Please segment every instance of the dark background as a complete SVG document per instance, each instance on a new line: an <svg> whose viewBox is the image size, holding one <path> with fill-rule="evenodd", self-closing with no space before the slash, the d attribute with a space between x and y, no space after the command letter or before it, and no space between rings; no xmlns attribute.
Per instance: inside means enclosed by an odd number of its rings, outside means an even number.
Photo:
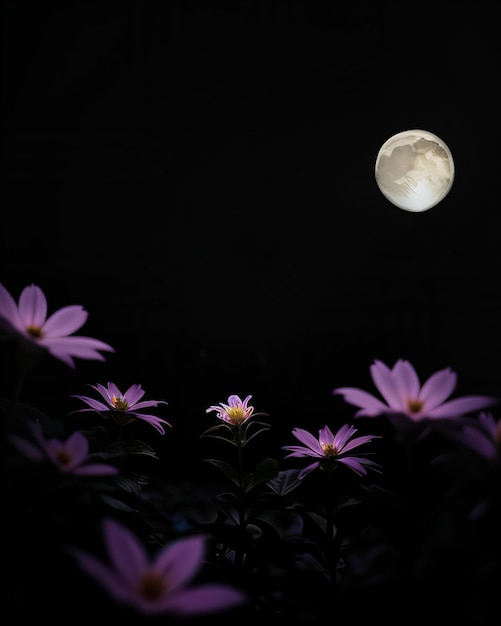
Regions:
<svg viewBox="0 0 501 626"><path fill-rule="evenodd" d="M458 393L500 393L499 197L499 66L498 21L495 3L420 2L186 2L3 2L2 92L3 142L0 279L17 300L23 287L34 282L46 292L50 312L68 304L83 304L90 316L79 334L99 338L117 349L104 363L77 360L75 371L50 358L27 379L24 398L59 416L78 406L68 395L89 392L87 384L112 380L124 391L131 383L142 383L148 398L168 400L165 416L180 435L197 435L214 421L204 410L233 394L252 394L255 407L268 413L279 443L293 425L314 429L349 418L354 411L330 392L337 386L362 386L373 391L368 369L375 357L391 365L400 357L411 360L423 380L436 370L450 365L459 375ZM384 199L374 180L374 162L380 146L391 135L411 127L429 130L448 143L457 171L451 192L439 205L420 215L402 211ZM10 368L7 359L3 385L8 386Z"/></svg>

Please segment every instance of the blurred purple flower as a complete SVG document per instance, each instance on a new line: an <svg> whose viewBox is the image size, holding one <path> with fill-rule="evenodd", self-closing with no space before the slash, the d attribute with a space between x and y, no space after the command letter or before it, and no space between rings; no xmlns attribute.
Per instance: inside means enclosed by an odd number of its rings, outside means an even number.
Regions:
<svg viewBox="0 0 501 626"><path fill-rule="evenodd" d="M88 314L81 305L72 305L63 307L47 318L47 300L42 290L37 286L33 284L24 288L21 293L18 305L4 286L0 282L0 324L6 333L14 335L23 340L29 345L44 349L54 357L62 361L71 367L75 367L73 356L82 359L105 361L99 351L115 352L113 348L107 344L97 339L81 336L76 336L72 334L82 327L87 320Z"/></svg>
<svg viewBox="0 0 501 626"><path fill-rule="evenodd" d="M167 402L162 400L154 400L140 401L145 392L140 385L136 384L131 385L123 394L115 383L108 382L106 387L100 384L88 385L99 393L105 402L89 397L81 395L71 396L84 402L89 408L78 409L69 414L88 412L96 412L106 417L112 417L120 426L124 426L137 418L147 422L162 434L166 433L163 425L172 426L169 422L157 416L141 412L141 410L150 407L156 407L162 404L167 405Z"/></svg>
<svg viewBox="0 0 501 626"><path fill-rule="evenodd" d="M248 403L252 397L251 395L246 396L243 400L237 395L230 395L228 399L227 403L220 403L220 405L214 405L209 407L206 412L216 412L216 417L221 420L232 426L241 426L252 417L261 416L265 413L256 413L253 406L249 406Z"/></svg>
<svg viewBox="0 0 501 626"><path fill-rule="evenodd" d="M82 476L113 475L118 473L118 469L112 465L93 462L94 455L89 454L89 442L83 434L77 431L73 433L64 441L54 438L46 440L41 425L37 422L32 422L29 427L35 442L14 434L9 435L10 442L29 460L33 462L43 462L50 461L63 474Z"/></svg>
<svg viewBox="0 0 501 626"><path fill-rule="evenodd" d="M484 395L471 395L448 400L457 386L457 375L448 367L434 373L422 385L414 368L407 360L399 359L391 370L379 360L375 360L370 369L371 377L383 400L361 389L352 387L342 387L334 389L332 393L343 395L346 402L360 408L354 417L374 417L386 414L396 428L404 430L417 425L429 425L429 420L441 420L459 417L471 412L493 405L498 401L496 398Z"/></svg>
<svg viewBox="0 0 501 626"><path fill-rule="evenodd" d="M472 450L479 455L489 460L501 459L501 420L496 421L491 412L481 412L477 419L472 419L465 420L462 427L451 432L445 433L461 444Z"/></svg>
<svg viewBox="0 0 501 626"><path fill-rule="evenodd" d="M305 446L283 446L282 449L290 452L285 458L294 457L298 458L307 457L319 459L301 470L297 478L301 479L319 466L328 467L335 463L342 463L359 475L367 475L366 467L378 471L380 466L374 462L360 455L347 454L364 444L381 437L373 435L368 435L352 438L358 430L352 426L345 423L334 435L327 425L320 429L318 439L311 433L301 428L294 428L291 433Z"/></svg>
<svg viewBox="0 0 501 626"><path fill-rule="evenodd" d="M247 599L243 593L227 584L217 583L192 584L204 564L205 538L200 535L180 538L162 547L156 555L150 556L135 535L126 527L111 519L105 519L103 523L103 533L105 545L110 563L105 563L88 553L72 547L70 552L76 559L80 567L103 587L113 599L119 603L131 606L144 615L156 615L166 613L183 616L190 616L211 613L228 609L243 603Z"/></svg>

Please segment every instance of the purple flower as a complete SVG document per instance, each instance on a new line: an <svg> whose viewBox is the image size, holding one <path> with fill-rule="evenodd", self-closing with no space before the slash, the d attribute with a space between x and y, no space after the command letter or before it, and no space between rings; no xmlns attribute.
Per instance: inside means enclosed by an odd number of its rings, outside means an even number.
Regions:
<svg viewBox="0 0 501 626"><path fill-rule="evenodd" d="M43 462L50 461L62 474L82 476L113 475L119 473L117 468L108 464L93 462L93 455L89 455L89 442L83 434L77 431L73 433L64 441L54 438L46 440L41 425L37 422L32 422L29 427L34 438L34 442L14 434L9 435L10 442L29 460L33 462Z"/></svg>
<svg viewBox="0 0 501 626"><path fill-rule="evenodd" d="M455 418L495 404L497 399L489 396L481 395L471 395L448 400L457 386L457 374L447 367L434 373L422 385L414 368L407 360L399 359L391 370L379 360L375 360L370 369L371 377L383 400L362 389L350 387L335 388L332 393L343 395L346 402L360 408L355 417L374 417L387 414L395 427L402 430L418 426L429 425L429 421Z"/></svg>
<svg viewBox="0 0 501 626"><path fill-rule="evenodd" d="M256 413L253 406L249 406L248 403L253 396L249 395L242 400L238 395L230 395L228 399L227 403L220 403L220 405L214 405L209 407L206 411L208 413L214 411L216 414L217 418L233 426L241 426L252 417L264 415L263 413Z"/></svg>
<svg viewBox="0 0 501 626"><path fill-rule="evenodd" d="M205 614L232 608L244 602L246 598L243 593L229 585L218 583L192 584L204 564L205 538L200 535L180 538L162 547L156 555L150 556L143 545L129 529L111 519L105 519L103 523L103 532L105 545L110 563L105 563L88 553L77 549L70 550L80 566L84 570L100 584L117 603L131 606L144 615L156 615L166 613L185 616Z"/></svg>
<svg viewBox="0 0 501 626"><path fill-rule="evenodd" d="M501 420L496 421L493 415L489 412L481 412L476 420L472 418L464 421L463 427L455 430L450 433L446 431L446 434L450 436L461 444L469 448L479 455L489 460L501 459Z"/></svg>
<svg viewBox="0 0 501 626"><path fill-rule="evenodd" d="M281 449L291 451L285 458L294 457L308 457L318 459L313 463L302 469L297 478L301 479L319 466L326 468L335 463L342 463L359 475L367 475L366 467L378 471L379 465L361 455L347 454L356 448L375 439L380 438L379 436L369 435L353 438L358 429L345 423L334 435L328 426L324 426L319 432L318 439L311 433L301 428L294 428L291 433L305 446L283 446Z"/></svg>
<svg viewBox="0 0 501 626"><path fill-rule="evenodd" d="M74 411L71 413L92 412L96 412L102 414L106 417L112 417L121 427L131 422L136 418L147 422L162 434L165 434L164 424L170 427L170 423L160 417L150 414L141 412L141 410L150 407L155 407L168 402L161 400L154 400L140 401L145 392L140 385L136 384L131 385L123 394L115 383L108 382L106 387L98 383L97 385L88 385L99 393L105 402L89 397L81 395L77 395L71 396L83 401L89 408L85 408Z"/></svg>
<svg viewBox="0 0 501 626"><path fill-rule="evenodd" d="M22 339L30 345L39 347L47 351L54 357L62 361L71 367L75 367L73 357L90 360L105 361L99 351L115 352L113 348L107 344L99 340L87 337L72 335L87 321L88 313L79 305L73 305L62 307L47 318L47 300L42 290L37 286L33 284L24 288L21 293L18 305L4 286L0 282L0 324L8 334L12 334Z"/></svg>

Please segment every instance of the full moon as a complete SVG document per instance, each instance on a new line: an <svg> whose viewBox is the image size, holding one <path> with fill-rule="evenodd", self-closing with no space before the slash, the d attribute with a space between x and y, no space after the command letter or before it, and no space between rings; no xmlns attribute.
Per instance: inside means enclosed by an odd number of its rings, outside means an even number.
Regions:
<svg viewBox="0 0 501 626"><path fill-rule="evenodd" d="M393 205L410 212L423 212L438 204L448 193L453 183L455 170L453 158L448 146L436 135L424 130L414 129L397 133L388 139L379 150L375 165L375 178L381 192Z"/></svg>

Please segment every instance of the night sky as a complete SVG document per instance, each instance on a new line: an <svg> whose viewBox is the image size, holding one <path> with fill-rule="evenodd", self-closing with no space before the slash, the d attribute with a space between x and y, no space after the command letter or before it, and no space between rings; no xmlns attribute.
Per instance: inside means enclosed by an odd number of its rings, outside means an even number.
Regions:
<svg viewBox="0 0 501 626"><path fill-rule="evenodd" d="M499 52L496 4L441 2L204 2L3 2L2 67L3 170L0 233L0 280L17 299L23 287L36 282L47 296L50 312L69 304L82 304L90 316L79 334L99 338L116 348L104 363L77 361L75 371L50 358L26 382L25 399L58 416L78 406L68 396L89 391L89 383L114 381L123 389L140 382L149 397L169 401L165 416L179 433L198 435L208 424L205 409L235 395L252 394L255 407L268 413L278 440L295 425L318 428L354 414L331 389L358 385L373 391L368 368L375 358L392 365L399 357L411 360L423 379L447 365L459 373L457 394L500 393L499 192ZM408 213L387 202L374 181L374 165L379 147L393 134L414 127L429 130L447 142L457 170L453 187L443 202L423 214ZM4 383L8 387L10 366L6 357Z"/></svg>

